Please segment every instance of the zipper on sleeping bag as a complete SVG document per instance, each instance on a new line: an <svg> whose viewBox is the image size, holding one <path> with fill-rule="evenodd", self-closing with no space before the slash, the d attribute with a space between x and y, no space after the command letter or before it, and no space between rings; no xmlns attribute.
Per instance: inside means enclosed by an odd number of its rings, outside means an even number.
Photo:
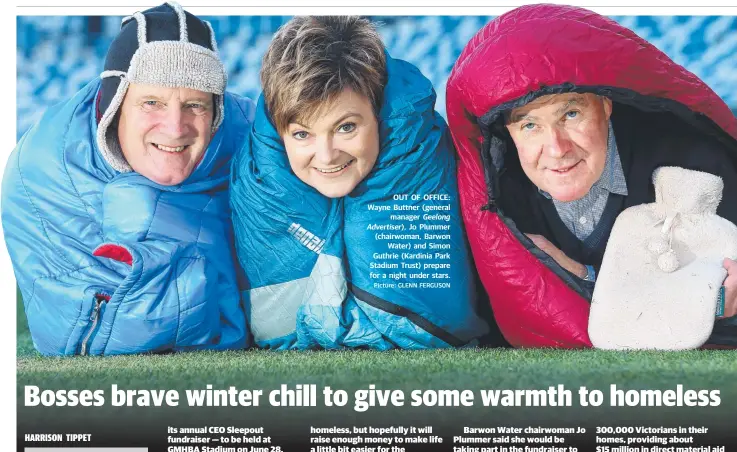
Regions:
<svg viewBox="0 0 737 452"><path fill-rule="evenodd" d="M90 323L87 331L82 340L80 351L80 355L88 355L88 345L95 333L100 322L101 313L103 304L108 302L110 298L109 295L102 293L95 293L95 304L90 315Z"/></svg>

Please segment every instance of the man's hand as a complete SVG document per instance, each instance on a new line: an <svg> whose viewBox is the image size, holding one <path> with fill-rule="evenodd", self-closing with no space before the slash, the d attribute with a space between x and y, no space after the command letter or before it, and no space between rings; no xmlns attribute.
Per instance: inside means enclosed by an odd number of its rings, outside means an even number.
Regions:
<svg viewBox="0 0 737 452"><path fill-rule="evenodd" d="M587 276L587 270L585 266L570 258L543 236L534 234L525 234L537 247L550 256L562 267L582 279ZM737 267L734 272L735 281L737 281ZM733 262L736 268L737 263Z"/></svg>
<svg viewBox="0 0 737 452"><path fill-rule="evenodd" d="M724 258L723 265L727 272L727 277L723 284L725 288L725 301L724 314L722 318L729 317L737 315L737 262L728 258Z"/></svg>

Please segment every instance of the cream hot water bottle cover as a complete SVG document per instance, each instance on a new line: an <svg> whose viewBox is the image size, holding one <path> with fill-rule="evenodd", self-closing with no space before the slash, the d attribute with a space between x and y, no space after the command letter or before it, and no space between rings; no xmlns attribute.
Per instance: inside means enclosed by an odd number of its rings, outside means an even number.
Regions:
<svg viewBox="0 0 737 452"><path fill-rule="evenodd" d="M589 321L589 335L594 347L608 349L650 349L673 350L697 348L707 341L713 328L718 300L726 273L723 264L724 257L737 258L737 226L715 213L722 197L723 183L719 176L677 167L660 167L653 174L656 202L626 209L618 216L610 236L594 290Z"/></svg>

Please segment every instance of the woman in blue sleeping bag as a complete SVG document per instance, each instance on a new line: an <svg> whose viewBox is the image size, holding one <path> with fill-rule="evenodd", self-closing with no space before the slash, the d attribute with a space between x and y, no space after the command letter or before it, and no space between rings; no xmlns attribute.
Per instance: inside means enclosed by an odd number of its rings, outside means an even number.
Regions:
<svg viewBox="0 0 737 452"><path fill-rule="evenodd" d="M374 26L367 19L344 17L295 17L277 32L262 61L261 80L263 89L250 137L233 162L231 192L237 254L249 281L247 312L255 342L259 347L279 349L349 348L392 349L416 349L473 346L489 329L476 312L477 298L473 268L463 231L456 180L455 156L445 122L434 109L436 96L431 84L412 64L389 57Z"/></svg>

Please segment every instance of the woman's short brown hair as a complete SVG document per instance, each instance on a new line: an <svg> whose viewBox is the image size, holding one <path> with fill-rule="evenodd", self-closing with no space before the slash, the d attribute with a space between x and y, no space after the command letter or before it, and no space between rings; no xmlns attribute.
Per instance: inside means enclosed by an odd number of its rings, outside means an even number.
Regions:
<svg viewBox="0 0 737 452"><path fill-rule="evenodd" d="M277 31L263 59L260 75L266 105L278 131L283 133L294 120L309 122L326 108L347 88L368 98L377 116L381 105L383 90L386 80L386 61L383 42L371 21L355 16L299 16L290 20Z"/></svg>

